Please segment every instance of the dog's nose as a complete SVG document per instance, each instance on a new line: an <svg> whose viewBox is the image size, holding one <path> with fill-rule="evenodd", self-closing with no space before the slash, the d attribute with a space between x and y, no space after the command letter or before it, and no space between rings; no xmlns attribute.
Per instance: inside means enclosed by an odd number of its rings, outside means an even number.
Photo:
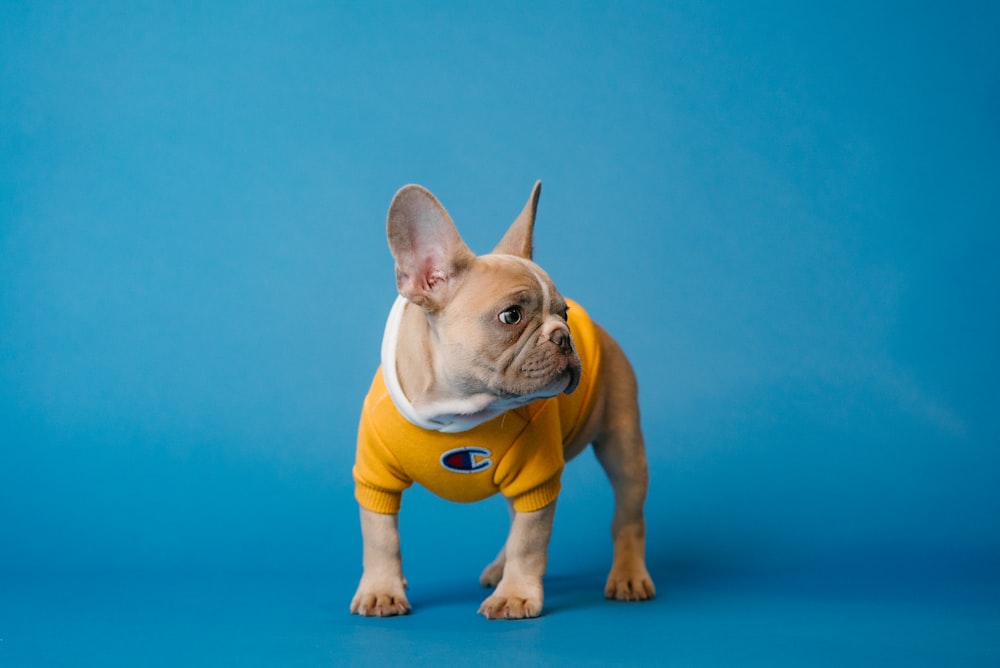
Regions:
<svg viewBox="0 0 1000 668"><path fill-rule="evenodd" d="M572 352L572 339L569 331L563 323L548 323L543 330L543 337L550 341L559 348L562 352L567 353Z"/></svg>

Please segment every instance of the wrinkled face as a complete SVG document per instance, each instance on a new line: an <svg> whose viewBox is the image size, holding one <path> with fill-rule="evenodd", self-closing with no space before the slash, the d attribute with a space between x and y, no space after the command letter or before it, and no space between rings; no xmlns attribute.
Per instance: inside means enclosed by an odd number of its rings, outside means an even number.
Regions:
<svg viewBox="0 0 1000 668"><path fill-rule="evenodd" d="M487 255L478 257L466 276L454 299L435 317L443 368L450 381L470 394L486 392L515 405L521 405L538 398L554 396L562 392L571 393L579 383L581 364L573 345L566 318L567 305L548 275L532 261L509 255Z"/></svg>

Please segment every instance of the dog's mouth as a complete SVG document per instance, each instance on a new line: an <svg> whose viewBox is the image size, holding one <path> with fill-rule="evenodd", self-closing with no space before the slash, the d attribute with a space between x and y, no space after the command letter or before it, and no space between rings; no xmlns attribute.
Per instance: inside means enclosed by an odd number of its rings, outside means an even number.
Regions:
<svg viewBox="0 0 1000 668"><path fill-rule="evenodd" d="M568 381L563 393L569 395L573 393L579 385L581 379L582 371L580 365L569 362L562 375L566 376Z"/></svg>
<svg viewBox="0 0 1000 668"><path fill-rule="evenodd" d="M469 390L460 401L444 405L435 405L433 417L428 418L429 422L439 425L432 428L445 433L460 432L470 428L505 411L522 407L537 400L542 400L574 392L580 384L582 372L581 363L574 353L559 360L550 359L543 374L539 368L533 375L535 382L525 382L525 376L520 374L514 384L496 383Z"/></svg>
<svg viewBox="0 0 1000 668"><path fill-rule="evenodd" d="M537 397L552 397L561 394L570 395L576 390L580 383L582 374L581 366L577 360L573 359L567 359L561 369L556 371L549 382L544 385L541 389L533 393Z"/></svg>
<svg viewBox="0 0 1000 668"><path fill-rule="evenodd" d="M499 400L512 406L523 405L537 399L551 398L560 394L570 394L576 390L580 383L582 372L578 361L568 358L561 367L553 369L547 374L548 380L540 384L513 386L494 387L491 391Z"/></svg>
<svg viewBox="0 0 1000 668"><path fill-rule="evenodd" d="M539 346L529 350L517 351L494 367L494 372L486 383L489 392L506 405L523 405L537 399L549 398L574 392L581 382L582 370L581 361L572 346L566 346L561 350L555 350L549 346Z"/></svg>

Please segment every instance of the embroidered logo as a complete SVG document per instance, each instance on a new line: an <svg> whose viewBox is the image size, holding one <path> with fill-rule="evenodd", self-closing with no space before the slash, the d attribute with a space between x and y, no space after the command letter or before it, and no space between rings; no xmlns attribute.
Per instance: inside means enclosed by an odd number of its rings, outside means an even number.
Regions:
<svg viewBox="0 0 1000 668"><path fill-rule="evenodd" d="M449 471L460 473L474 473L488 469L493 465L493 461L488 458L492 455L490 450L478 447L462 447L445 452L440 459L442 466Z"/></svg>

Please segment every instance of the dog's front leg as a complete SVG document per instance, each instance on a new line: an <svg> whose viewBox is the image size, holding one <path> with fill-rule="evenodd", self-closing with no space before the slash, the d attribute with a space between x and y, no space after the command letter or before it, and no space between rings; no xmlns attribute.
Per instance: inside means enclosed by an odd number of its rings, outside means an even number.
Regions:
<svg viewBox="0 0 1000 668"><path fill-rule="evenodd" d="M363 574L357 590L352 600L350 609L353 614L384 617L407 614L411 609L405 593L407 583L403 575L397 514L381 514L360 508L363 543Z"/></svg>
<svg viewBox="0 0 1000 668"><path fill-rule="evenodd" d="M554 501L547 506L534 512L513 512L510 533L504 548L505 561L502 576L494 592L480 606L479 613L490 619L518 619L536 617L541 613L543 602L542 578L546 570L548 546L550 540L556 503Z"/></svg>

